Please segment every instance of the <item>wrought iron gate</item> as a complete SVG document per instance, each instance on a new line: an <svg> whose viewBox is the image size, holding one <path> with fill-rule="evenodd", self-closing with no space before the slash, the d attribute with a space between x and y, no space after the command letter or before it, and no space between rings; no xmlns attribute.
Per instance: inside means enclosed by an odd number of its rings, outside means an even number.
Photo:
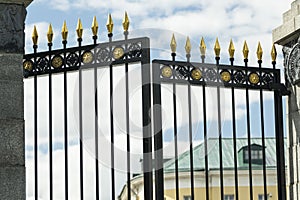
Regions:
<svg viewBox="0 0 300 200"><path fill-rule="evenodd" d="M37 53L38 34L35 27L33 34L34 53L25 55L23 64L25 78L33 79L34 106L33 110L34 116L34 198L39 199L39 163L38 159L39 143L39 134L38 125L40 118L38 114L38 105L44 103L39 101L38 95L38 77L48 77L49 105L48 121L49 129L49 191L50 199L54 199L53 190L53 150L53 75L58 74L63 74L63 131L64 135L65 189L65 199L69 199L69 170L71 166L68 165L69 130L68 101L69 96L68 87L68 73L78 73L78 121L80 141L79 163L80 167L80 199L84 199L85 186L83 179L84 168L83 147L84 132L83 127L83 70L90 70L93 74L94 100L94 104L95 174L95 198L100 199L99 154L106 154L106 151L99 146L99 111L99 90L97 82L99 69L105 68L109 70L109 82L110 124L101 125L110 127L110 155L111 199L116 199L115 182L115 158L114 101L114 67L122 65L125 76L125 98L121 100L125 102L127 157L126 169L127 175L127 199L132 199L131 182L132 178L130 152L129 80L128 71L131 63L138 63L141 70L142 103L138 106L142 106L143 170L143 187L145 200L163 199L165 195L164 179L166 172L163 153L164 135L162 124L162 112L163 106L161 102L162 93L161 86L166 83L172 86L173 95L171 100L174 114L173 118L175 162L174 174L175 178L175 199L180 200L180 171L178 167L178 137L176 89L178 85L186 86L188 103L189 162L190 168L190 199L197 199L195 192L195 174L199 169L194 169L194 157L192 113L193 108L191 93L193 87L201 87L203 105L202 109L203 121L203 137L205 160L204 174L205 180L205 196L207 200L211 199L209 176L208 136L207 117L207 100L206 93L208 88L216 88L217 94L217 125L219 153L220 199L224 200L223 158L222 141L223 137L222 126L221 97L220 92L221 88L229 88L231 94L232 106L233 147L235 194L235 199L242 199L239 194L237 142L235 99L235 90L240 89L245 90L247 129L247 149L249 153L253 147L251 140L249 90L255 90L259 91L260 100L261 132L262 159L264 199L267 199L267 194L265 136L264 126L265 122L263 102L263 91L274 91L274 120L276 136L278 199L286 200L285 166L283 124L282 101L282 96L288 94L284 85L280 83L280 70L275 69L276 61L276 49L272 49L273 68L262 68L262 48L258 48L258 61L259 67L248 67L248 49L245 43L244 54L244 60L245 66L234 66L234 48L232 42L229 49L231 65L223 65L219 64L220 56L220 47L217 40L215 48L216 56L216 64L205 64L205 53L206 47L203 40L201 44L202 63L190 62L190 56L191 46L188 38L186 46L187 61L175 61L176 53L176 44L174 36L171 43L172 53L172 60L154 60L150 67L150 44L148 38L142 38L128 39L128 31L129 21L126 13L123 25L125 39L120 41L112 41L112 35L113 23L110 15L107 24L109 42L97 44L97 38L98 25L95 18L92 26L94 45L82 46L82 25L80 19L77 27L78 47L67 48L67 42L68 30L65 22L62 29L63 49L57 50L52 50L53 31L50 24L48 32L48 51ZM255 199L253 195L252 164L251 152L248 158L249 186L249 194L251 200ZM152 140L154 140L154 150L152 150ZM155 166L155 176L153 176L153 166ZM151 71L153 80L151 81ZM151 95L151 86L153 91ZM154 155L154 164L152 159Z"/></svg>
<svg viewBox="0 0 300 200"><path fill-rule="evenodd" d="M216 64L205 64L205 56L206 46L202 37L200 48L202 63L190 62L191 43L188 37L185 48L186 50L186 61L176 61L176 43L174 35L171 41L172 56L172 60L155 60L152 62L153 72L153 93L154 105L158 105L154 112L154 129L155 159L156 163L155 168L155 179L156 199L161 199L164 195L164 190L165 174L170 172L175 174L175 194L174 196L176 200L182 199L183 194L180 194L180 174L183 170L179 168L178 142L180 136L177 115L178 96L180 96L176 89L180 86L185 86L187 98L187 113L188 128L189 150L185 153L189 167L190 192L186 199L218 199L225 200L225 193L224 171L229 170L234 171L234 195L229 195L226 199L257 199L254 195L252 172L255 158L252 154L251 149L256 147L252 140L252 127L250 123L250 114L249 91L254 90L259 91L260 107L261 144L262 148L262 163L263 193L262 199L269 199L267 188L267 161L265 145L266 136L265 127L264 99L263 97L264 91L273 91L274 99L274 120L276 140L276 158L278 193L278 199L282 200L286 199L285 168L284 142L283 125L282 96L289 94L285 86L280 83L280 69L275 69L277 52L274 45L271 52L272 58L272 68L262 68L262 56L263 52L260 43L257 50L258 67L248 67L248 54L249 52L246 41L243 50L245 66L234 66L234 55L235 49L231 40L229 48L230 61L231 65L223 65L219 63L220 59L220 46L217 38L214 49ZM240 194L238 173L241 169L239 163L237 144L238 140L237 131L236 107L235 105L236 97L235 92L239 89L244 90L245 96L246 104L246 135L247 144L245 147L248 152L247 163L249 177L248 194ZM162 105L162 85L171 85L172 95L165 101L171 103L173 108L173 131L175 159L170 163L164 163L163 158L164 139L165 135L162 130L162 109L164 109L164 105ZM231 97L232 107L231 114L233 149L233 157L234 169L224 169L223 157L224 151L223 131L222 122L221 96L220 92L221 88L228 88L226 95ZM218 146L218 153L219 165L216 169L212 169L209 163L209 156L208 147L213 143L209 143L207 115L210 111L207 107L207 101L212 100L207 97L207 90L210 88L216 88L217 94L217 102L214 106L217 117L217 130L218 134L217 141L214 145ZM195 152L200 152L194 150L193 139L197 131L201 133L200 128L203 132L204 154L204 168L195 167L196 157ZM205 194L196 197L195 192L195 174L200 172L204 173L205 186ZM219 194L215 194L209 189L212 187L209 174L211 170L218 170L219 176ZM192 103L192 88L202 87L201 93L203 106L201 110ZM193 128L192 111L198 108L198 114L203 116L203 123L197 129Z"/></svg>
<svg viewBox="0 0 300 200"><path fill-rule="evenodd" d="M48 81L49 88L44 88L49 90L49 178L49 191L50 199L55 199L53 195L53 164L53 120L52 95L53 91L52 86L52 81L54 74L63 73L63 100L64 130L60 130L64 133L65 165L65 199L69 199L69 178L72 174L68 172L71 166L68 166L68 151L69 143L68 134L70 134L68 128L68 100L69 96L68 87L68 75L71 71L78 73L79 87L79 110L78 117L80 142L79 140L80 152L80 199L84 199L84 187L83 175L84 171L83 150L84 131L83 130L83 88L82 84L83 78L83 71L87 70L94 71L93 79L94 84L88 87L94 87L94 96L90 98L94 100L94 106L95 168L95 195L96 199L100 199L99 188L101 188L99 178L99 155L106 155L110 150L111 158L111 199L117 199L115 188L115 149L114 145L115 141L114 126L114 100L113 96L114 88L113 83L114 68L122 65L125 76L125 84L126 96L121 101L126 103L126 119L127 151L127 169L128 199L130 199L131 190L130 183L132 176L131 170L130 147L129 100L129 81L128 72L132 63L139 63L141 71L140 77L142 84L141 86L142 90L142 127L143 149L144 183L145 199L152 199L152 167L152 148L151 125L149 111L151 109L150 76L150 65L149 38L142 38L128 39L128 31L129 21L126 13L125 18L123 23L125 39L120 41L112 41L113 33L113 22L111 16L109 15L107 27L109 42L97 44L97 40L98 24L95 17L92 26L94 45L82 46L82 25L80 19L78 22L77 32L78 38L78 47L71 48L67 48L67 42L68 30L65 21L62 29L63 49L57 50L52 50L52 46L53 32L50 24L48 34L48 41L49 51L38 53L37 50L38 34L35 26L33 33L34 53L25 55L23 64L25 78L33 78L34 82L33 86L34 94L34 183L34 195L35 199L39 198L39 178L42 174L38 174L39 164L38 158L39 144L38 140L39 136L38 125L40 117L38 115L38 105L44 103L39 101L38 96L38 80L40 76L48 76ZM110 103L110 123L102 126L110 126L110 149L101 149L98 143L99 139L98 127L100 110L98 108L100 92L98 86L98 75L97 71L104 68L109 69L109 83L107 84L110 89L110 95L108 96Z"/></svg>

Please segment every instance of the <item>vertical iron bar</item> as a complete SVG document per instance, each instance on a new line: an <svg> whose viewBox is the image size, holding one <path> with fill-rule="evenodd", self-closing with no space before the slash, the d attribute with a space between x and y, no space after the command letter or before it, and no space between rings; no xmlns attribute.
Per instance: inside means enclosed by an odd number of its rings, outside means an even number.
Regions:
<svg viewBox="0 0 300 200"><path fill-rule="evenodd" d="M222 148L222 129L221 110L220 93L220 88L218 85L217 90L217 98L218 116L218 125L219 143L219 150L220 168L220 192L221 200L224 200L224 191L223 174L223 165ZM216 57L216 63L218 67L219 63L220 57Z"/></svg>
<svg viewBox="0 0 300 200"><path fill-rule="evenodd" d="M130 158L131 160L130 151L130 134L129 111L129 94L128 71L128 63L126 63L125 66L125 70L126 92L126 125L127 143L127 194L128 200L131 200L131 175L130 171L131 167L130 168L131 163Z"/></svg>
<svg viewBox="0 0 300 200"><path fill-rule="evenodd" d="M114 151L114 126L113 105L114 101L113 94L113 65L111 65L109 66L110 74L110 118L111 136L111 176L112 180L111 184L112 190L112 199L114 200L115 198L115 172ZM108 34L110 44L112 42L112 38L113 34L111 33ZM110 45L110 52L112 51L112 47Z"/></svg>
<svg viewBox="0 0 300 200"><path fill-rule="evenodd" d="M94 81L95 99L95 159L96 177L96 200L100 200L99 183L99 148L98 139L99 141L98 132L98 95L97 78L98 78L97 71L97 66L95 66L94 69ZM97 43L98 36L97 35L93 35L93 40L95 46ZM94 56L96 52L96 50L95 49L94 52Z"/></svg>
<svg viewBox="0 0 300 200"><path fill-rule="evenodd" d="M114 66L110 65L110 100L110 117L111 135L111 173L112 183L111 181L112 187L112 199L115 199L115 181L114 158L114 129L113 112L113 77L113 67Z"/></svg>
<svg viewBox="0 0 300 200"><path fill-rule="evenodd" d="M96 46L98 37L99 36L95 35L91 38L93 38L94 46L95 44Z"/></svg>
<svg viewBox="0 0 300 200"><path fill-rule="evenodd" d="M209 171L208 154L208 145L207 128L207 117L206 100L206 87L207 86L203 85L203 118L204 136L204 142L205 160L205 176L206 194L206 200L207 200L211 199L209 197Z"/></svg>
<svg viewBox="0 0 300 200"><path fill-rule="evenodd" d="M281 96L278 91L275 91L275 97L276 95L275 102L275 117L277 118L276 135L276 140L277 160L277 172L278 192L278 199L285 200L286 198L286 189L285 170L284 150L284 143L283 124L283 120L282 101Z"/></svg>
<svg viewBox="0 0 300 200"><path fill-rule="evenodd" d="M174 143L175 149L175 173L176 191L176 200L179 200L179 182L178 165L178 140L177 135L178 137L177 124L177 110L176 91L176 85L177 84L173 83L173 103L174 121L174 139L175 145ZM172 60L175 61L176 53L172 53ZM173 72L175 72L175 65L173 65ZM159 77L159 74L158 75Z"/></svg>
<svg viewBox="0 0 300 200"><path fill-rule="evenodd" d="M84 199L84 195L83 178L83 130L82 113L82 70L83 69L79 68L79 131L80 139L79 143L80 147L80 199L82 200Z"/></svg>
<svg viewBox="0 0 300 200"><path fill-rule="evenodd" d="M233 140L234 162L234 176L235 188L235 192L236 200L240 199L239 198L239 186L238 169L238 158L237 153L236 130L235 112L235 91L233 87L231 88L231 92L232 98L231 96L232 104L232 122L233 136Z"/></svg>
<svg viewBox="0 0 300 200"><path fill-rule="evenodd" d="M163 165L162 138L162 121L161 100L161 92L160 71L160 65L156 63L153 63L153 102L154 106L155 106L153 111L154 129L155 161L155 199L163 199L164 195L164 178L162 166ZM147 183L150 184L152 183Z"/></svg>
<svg viewBox="0 0 300 200"><path fill-rule="evenodd" d="M235 90L236 89L232 88L232 116L233 136L234 154L234 161L235 185L235 192L236 200L240 199L239 198L239 191L238 174L238 164L237 147L237 140L236 127L236 123L235 106Z"/></svg>
<svg viewBox="0 0 300 200"><path fill-rule="evenodd" d="M250 118L250 114L249 91L248 87L247 87L246 88L246 106L247 124L247 131L248 149L248 154L249 172L249 178L250 196L250 200L253 200L253 188L252 171L252 163L251 146L251 129ZM245 67L249 66L248 65L248 59L245 59ZM246 80L247 82L246 81L247 86L248 86L248 80ZM248 73L247 70L246 73Z"/></svg>
<svg viewBox="0 0 300 200"><path fill-rule="evenodd" d="M128 63L125 63L125 84L126 90L125 88L126 94L126 125L127 143L127 200L131 200L131 175L130 171L131 167L130 168L131 163L130 158L131 160L130 153L130 125L129 116L130 118L129 111L129 80L128 67ZM124 31L125 41L125 52L129 51L128 50L128 46L127 42L128 36L128 31ZM127 53L125 59L128 59Z"/></svg>
<svg viewBox="0 0 300 200"><path fill-rule="evenodd" d="M98 96L98 87L97 82L98 74L97 76L98 71L97 70L97 66L95 66L94 69L94 81L95 99L95 159L96 179L96 200L98 200L100 199L99 190L99 151L98 138L99 140L98 133ZM96 44L96 40L97 40L95 36L94 37L94 44Z"/></svg>
<svg viewBox="0 0 300 200"><path fill-rule="evenodd" d="M99 185L99 148L98 139L99 141L98 132L98 87L97 83L98 74L97 76L98 71L97 70L97 66L95 66L94 69L94 81L95 99L95 159L96 179L96 200L99 200L100 198ZM97 35L93 35L93 42L95 46L97 43L98 36ZM96 51L94 48L94 54L95 56Z"/></svg>
<svg viewBox="0 0 300 200"><path fill-rule="evenodd" d="M206 59L205 55L201 55L201 62L204 63L205 63L205 57Z"/></svg>
<svg viewBox="0 0 300 200"><path fill-rule="evenodd" d="M141 64L142 70L142 102L143 124L143 158L144 180L144 200L153 200L153 176L152 169L153 171L152 162L152 140L151 117L151 90L150 67L150 43L149 38L142 43L142 60ZM155 146L156 157L160 154L157 161L155 162L159 162L162 157L162 143L158 142ZM161 173L163 179L163 165L158 173ZM163 183L160 188L163 194ZM157 148L161 150L161 153L157 152ZM159 129L154 129L157 130Z"/></svg>
<svg viewBox="0 0 300 200"><path fill-rule="evenodd" d="M173 83L173 101L174 119L174 130L175 152L175 172L176 190L176 200L179 200L179 182L178 165L178 144L177 123L177 114L176 97L176 85L177 84Z"/></svg>
<svg viewBox="0 0 300 200"><path fill-rule="evenodd" d="M53 198L53 151L52 153L53 149L52 144L53 144L52 139L52 82L51 63L51 51L52 43L48 43L49 51L49 60L48 64L49 72L49 166L49 174L50 184L49 182L50 190L50 200L54 199Z"/></svg>
<svg viewBox="0 0 300 200"><path fill-rule="evenodd" d="M225 199L224 198L224 191L223 174L223 165L222 148L222 129L221 124L222 120L221 119L221 113L220 96L220 87L217 87L217 93L218 111L218 125L219 143L219 149L220 167L220 178L221 200Z"/></svg>
<svg viewBox="0 0 300 200"><path fill-rule="evenodd" d="M34 53L35 54L34 59L34 65L35 69L34 78L34 155L35 175L34 174L35 182L35 199L37 200L38 198L38 137L37 122L38 118L37 113L37 61L36 57L38 45L33 45Z"/></svg>
<svg viewBox="0 0 300 200"><path fill-rule="evenodd" d="M195 199L194 184L194 169L193 152L193 140L192 119L191 96L191 86L192 85L188 84L188 111L189 129L189 133L190 157L190 172L191 196L191 200L193 200ZM187 63L190 63L190 54L188 54L186 55L187 59ZM188 69L188 71L191 71L191 67L189 64ZM190 78L189 79L190 81Z"/></svg>
<svg viewBox="0 0 300 200"><path fill-rule="evenodd" d="M66 58L67 60L66 55L65 48L66 50L67 41L65 40L63 41L64 51L64 137L65 155L65 194L66 200L68 199L68 117L67 100L67 79Z"/></svg>
<svg viewBox="0 0 300 200"><path fill-rule="evenodd" d="M188 100L189 118L189 133L190 157L190 172L191 180L190 178L191 184L191 200L193 200L195 199L194 188L194 169L193 152L193 140L192 131L193 133L192 126L192 116L191 111L192 113L191 106L191 86L192 85L188 84Z"/></svg>
<svg viewBox="0 0 300 200"><path fill-rule="evenodd" d="M283 121L282 99L282 97L279 91L275 91L274 94L274 99L275 119L276 136L276 140L277 168L277 179L278 195L278 199L282 200L286 200L286 189L285 168L285 159L284 148L285 150L284 142ZM279 82L280 80L280 74L278 74L275 78L275 82ZM272 63L273 64L273 68L275 69L276 63L274 60Z"/></svg>
<svg viewBox="0 0 300 200"><path fill-rule="evenodd" d="M205 177L206 195L206 200L208 200L210 199L209 194L209 174L208 157L208 147L207 128L207 117L206 100L206 87L207 86L203 85L203 119L204 137L204 142L205 160ZM201 58L202 63L205 63L205 55L202 55Z"/></svg>
<svg viewBox="0 0 300 200"><path fill-rule="evenodd" d="M267 187L267 182L266 165L266 156L265 139L265 134L264 117L264 108L263 101L264 103L263 91L264 90L260 89L260 106L261 120L261 124L262 142L262 147L263 147L262 151L263 155L262 154L263 168L263 179L264 195L264 199L266 199L268 198ZM263 67L262 66L262 60L258 60L259 68ZM260 76L262 76L262 73L260 73Z"/></svg>
<svg viewBox="0 0 300 200"><path fill-rule="evenodd" d="M238 164L237 147L237 143L236 126L236 121L235 104L235 91L234 87L231 88L232 98L232 123L233 135L233 139L234 157L234 165L235 183L235 192L236 200L240 199L239 198L239 191L238 186L239 188L238 179ZM233 66L234 60L234 58L230 58L231 66ZM232 69L231 74L233 74L233 70Z"/></svg>

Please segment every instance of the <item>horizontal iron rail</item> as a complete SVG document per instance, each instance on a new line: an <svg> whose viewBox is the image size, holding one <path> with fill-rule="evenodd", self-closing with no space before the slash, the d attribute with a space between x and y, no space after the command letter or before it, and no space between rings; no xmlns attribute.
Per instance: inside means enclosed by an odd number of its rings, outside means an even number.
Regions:
<svg viewBox="0 0 300 200"><path fill-rule="evenodd" d="M36 75L42 75L52 73L52 74L65 72L66 71L72 71L82 69L94 68L95 66L99 67L122 64L138 62L142 61L142 47L144 47L147 42L148 38L145 37L141 38L137 38L125 40L115 41L108 42L90 45L55 50L36 53L28 54L24 55L23 60L24 74L23 74L25 78ZM114 52L117 47L119 51L121 48L121 57L115 57ZM66 63L66 68L63 67L64 63ZM48 59L50 54L51 59L52 60ZM87 55L87 58L83 57Z"/></svg>
<svg viewBox="0 0 300 200"><path fill-rule="evenodd" d="M209 64L205 63L187 62L179 61L157 60L153 60L153 63L157 63L161 70L160 77L160 82L183 84L200 85L218 87L238 88L245 89L245 88L257 90L261 89L266 90L272 90L276 91L279 90L284 95L288 94L286 87L280 83L280 70L278 69L267 68L247 67L241 66L221 65ZM192 69L199 69L201 73L201 78L195 80L192 76ZM170 76L164 76L162 71L164 67L169 67L172 71ZM222 80L222 72L227 72L230 77L227 81ZM257 76L258 80L257 82L253 83L250 82L251 75ZM175 66L174 70L172 66Z"/></svg>

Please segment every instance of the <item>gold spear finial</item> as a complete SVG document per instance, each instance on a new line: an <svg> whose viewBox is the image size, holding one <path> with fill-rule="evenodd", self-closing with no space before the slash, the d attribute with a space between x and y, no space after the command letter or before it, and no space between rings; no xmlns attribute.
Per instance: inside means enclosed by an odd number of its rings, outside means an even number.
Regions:
<svg viewBox="0 0 300 200"><path fill-rule="evenodd" d="M220 52L221 50L220 45L217 37L216 40L214 48L215 54L216 57L220 57Z"/></svg>
<svg viewBox="0 0 300 200"><path fill-rule="evenodd" d="M61 31L62 36L62 38L65 42L67 40L68 34L68 29L67 28L66 21L64 21L62 28L62 33Z"/></svg>
<svg viewBox="0 0 300 200"><path fill-rule="evenodd" d="M274 43L272 46L271 55L273 63L274 62L275 62L277 57L277 53L276 48Z"/></svg>
<svg viewBox="0 0 300 200"><path fill-rule="evenodd" d="M244 59L248 59L249 51L249 49L246 41L244 41L243 51Z"/></svg>
<svg viewBox="0 0 300 200"><path fill-rule="evenodd" d="M263 51L261 45L259 41L257 51L257 56L258 60L262 60Z"/></svg>
<svg viewBox="0 0 300 200"><path fill-rule="evenodd" d="M112 33L113 31L113 24L114 26L113 21L110 13L108 16L107 24L106 24L108 32L108 33Z"/></svg>
<svg viewBox="0 0 300 200"><path fill-rule="evenodd" d="M123 18L123 23L122 23L124 31L128 31L130 22L128 16L127 12L125 10L124 20Z"/></svg>
<svg viewBox="0 0 300 200"><path fill-rule="evenodd" d="M34 45L37 45L38 41L38 34L35 24L34 27L32 35L32 40Z"/></svg>
<svg viewBox="0 0 300 200"><path fill-rule="evenodd" d="M48 43L52 43L53 39L53 31L52 26L53 25L49 24L47 35Z"/></svg>
<svg viewBox="0 0 300 200"><path fill-rule="evenodd" d="M97 16L94 16L91 29L92 29L93 35L94 36L96 36L98 33L98 23L96 17Z"/></svg>
<svg viewBox="0 0 300 200"><path fill-rule="evenodd" d="M205 56L206 52L206 46L203 36L200 42L200 50L201 56Z"/></svg>
<svg viewBox="0 0 300 200"><path fill-rule="evenodd" d="M170 45L172 53L176 53L177 44L175 39L175 35L173 33Z"/></svg>
<svg viewBox="0 0 300 200"><path fill-rule="evenodd" d="M185 43L185 48L186 54L190 54L191 52L191 43L189 37L187 37L186 44Z"/></svg>
<svg viewBox="0 0 300 200"><path fill-rule="evenodd" d="M235 49L232 39L230 41L228 52L229 51L230 58L234 58Z"/></svg>
<svg viewBox="0 0 300 200"><path fill-rule="evenodd" d="M80 18L79 17L76 30L78 38L82 38L83 32L83 28L82 23Z"/></svg>

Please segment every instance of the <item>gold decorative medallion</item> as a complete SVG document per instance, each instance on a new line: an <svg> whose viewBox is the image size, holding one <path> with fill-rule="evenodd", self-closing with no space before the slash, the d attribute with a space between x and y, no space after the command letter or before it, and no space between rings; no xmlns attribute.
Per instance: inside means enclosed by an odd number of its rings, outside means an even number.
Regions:
<svg viewBox="0 0 300 200"><path fill-rule="evenodd" d="M249 76L249 82L252 84L256 84L254 85L258 84L260 79L259 78L258 74L254 73L251 73Z"/></svg>
<svg viewBox="0 0 300 200"><path fill-rule="evenodd" d="M26 60L23 64L23 67L25 70L32 71L33 67L33 65L32 61L27 60L27 62Z"/></svg>
<svg viewBox="0 0 300 200"><path fill-rule="evenodd" d="M113 51L113 55L114 59L119 59L123 57L124 53L124 51L122 47L116 47Z"/></svg>
<svg viewBox="0 0 300 200"><path fill-rule="evenodd" d="M63 64L63 60L61 56L56 56L52 59L52 63L51 61L53 67L56 68L61 68Z"/></svg>
<svg viewBox="0 0 300 200"><path fill-rule="evenodd" d="M195 80L200 80L202 77L202 73L200 69L196 68L194 68L191 73L191 77Z"/></svg>
<svg viewBox="0 0 300 200"><path fill-rule="evenodd" d="M88 64L92 62L93 60L93 56L92 52L88 51L86 51L82 56L82 61L84 64Z"/></svg>
<svg viewBox="0 0 300 200"><path fill-rule="evenodd" d="M229 82L231 79L231 74L227 71L222 71L221 74L221 80L225 82Z"/></svg>
<svg viewBox="0 0 300 200"><path fill-rule="evenodd" d="M170 66L164 66L161 70L161 72L162 76L166 78L170 78L172 75L172 70Z"/></svg>

